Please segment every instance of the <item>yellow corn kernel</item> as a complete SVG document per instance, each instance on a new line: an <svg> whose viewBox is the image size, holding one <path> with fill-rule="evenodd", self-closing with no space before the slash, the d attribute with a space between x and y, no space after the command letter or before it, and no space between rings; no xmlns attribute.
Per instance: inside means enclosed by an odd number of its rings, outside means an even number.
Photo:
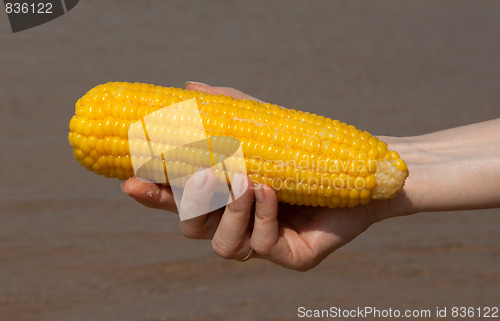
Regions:
<svg viewBox="0 0 500 321"><path fill-rule="evenodd" d="M370 190L374 189L377 185L377 182L374 176L370 175L371 176L366 177L365 182L365 188L369 190Z"/></svg>
<svg viewBox="0 0 500 321"><path fill-rule="evenodd" d="M403 172L407 172L408 170L407 166L404 160L402 159L397 159L394 164L397 168L399 170Z"/></svg>
<svg viewBox="0 0 500 321"><path fill-rule="evenodd" d="M360 191L360 199L362 200L367 199L369 200L371 196L371 191L368 189L364 189Z"/></svg>
<svg viewBox="0 0 500 321"><path fill-rule="evenodd" d="M400 158L399 154L395 151L390 151L390 157L391 159L396 160Z"/></svg>

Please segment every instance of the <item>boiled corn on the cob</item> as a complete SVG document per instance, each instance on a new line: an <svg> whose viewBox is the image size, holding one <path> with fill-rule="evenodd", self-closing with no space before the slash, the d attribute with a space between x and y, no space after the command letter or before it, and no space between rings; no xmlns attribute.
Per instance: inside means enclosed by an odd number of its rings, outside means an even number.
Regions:
<svg viewBox="0 0 500 321"><path fill-rule="evenodd" d="M341 207L368 203L372 199L384 199L393 197L402 187L408 174L407 166L395 151L388 150L387 145L368 133L336 120L313 114L266 103L237 99L225 96L138 83L113 82L97 86L77 101L75 114L70 122L69 140L76 160L89 170L107 177L116 177L123 180L136 175L158 182L168 184L168 177L161 182L161 177L167 164L180 174L194 173L199 166L208 167L227 156L223 149L232 149L231 144L241 143L247 172L252 181L268 185L276 190L279 200L285 203L318 206ZM196 100L212 153L206 145L177 148L175 153L152 159L141 169L141 173L134 173L132 164L136 157L148 158L152 153L151 146L160 151L170 146L171 140L195 141L204 135L184 124L189 124L189 113L177 117L184 118L182 123L175 119L157 124L147 124L147 131L160 139L150 143L129 137L129 130L133 123L162 108L193 98ZM141 155L130 155L131 148L142 150ZM222 172L219 179L226 179ZM217 154L217 145L222 152Z"/></svg>

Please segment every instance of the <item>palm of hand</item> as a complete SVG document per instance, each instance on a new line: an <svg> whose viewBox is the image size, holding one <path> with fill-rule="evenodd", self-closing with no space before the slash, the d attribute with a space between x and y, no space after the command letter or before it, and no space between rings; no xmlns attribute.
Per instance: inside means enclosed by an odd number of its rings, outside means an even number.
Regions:
<svg viewBox="0 0 500 321"><path fill-rule="evenodd" d="M336 209L317 207L299 206L280 203L278 207L278 217L280 228L280 237L284 238L290 249L290 259L288 267L299 270L307 270L317 265L325 258L334 251L352 240L358 235L368 229L376 220L376 209L373 203L366 205L353 208L334 208Z"/></svg>

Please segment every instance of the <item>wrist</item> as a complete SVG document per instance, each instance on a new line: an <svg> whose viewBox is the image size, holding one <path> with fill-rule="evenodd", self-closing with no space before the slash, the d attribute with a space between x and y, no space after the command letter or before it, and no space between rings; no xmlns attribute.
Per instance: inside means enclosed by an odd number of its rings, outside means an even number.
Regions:
<svg viewBox="0 0 500 321"><path fill-rule="evenodd" d="M394 199L381 202L376 206L380 207L380 220L391 217L411 214L419 212L463 210L491 208L500 207L500 191L498 187L498 180L500 176L500 119L456 128L420 136L400 138L388 137L380 138L387 142L389 149L397 151L407 164L409 171L409 175L402 190L398 193Z"/></svg>
<svg viewBox="0 0 500 321"><path fill-rule="evenodd" d="M378 214L378 222L391 217L402 216L428 211L428 205L425 201L426 186L433 186L431 180L435 178L426 172L425 165L429 156L426 151L428 142L425 136L416 136L414 137L378 137L388 144L388 148L397 152L406 163L409 171L409 174L402 189L396 195L393 199L377 201L376 206Z"/></svg>

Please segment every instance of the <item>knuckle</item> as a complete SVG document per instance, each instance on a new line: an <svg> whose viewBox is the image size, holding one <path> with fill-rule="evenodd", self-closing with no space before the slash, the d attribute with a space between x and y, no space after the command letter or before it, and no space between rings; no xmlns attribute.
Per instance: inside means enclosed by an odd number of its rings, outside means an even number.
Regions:
<svg viewBox="0 0 500 321"><path fill-rule="evenodd" d="M257 224L264 225L269 225L275 222L277 218L273 217L258 215L256 215L255 218Z"/></svg>

